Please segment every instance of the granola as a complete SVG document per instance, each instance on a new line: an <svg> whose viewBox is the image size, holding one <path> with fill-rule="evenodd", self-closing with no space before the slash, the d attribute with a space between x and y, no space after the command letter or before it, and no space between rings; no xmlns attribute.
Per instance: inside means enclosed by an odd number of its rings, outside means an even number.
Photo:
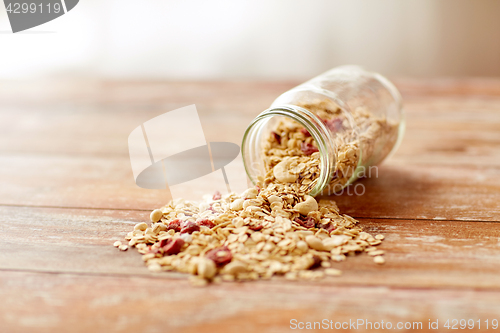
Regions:
<svg viewBox="0 0 500 333"><path fill-rule="evenodd" d="M358 166L369 166L379 164L390 152L398 139L398 124L385 118L378 117L373 114L363 107L358 107L353 110L352 119L348 119L339 107L328 101L322 100L311 103L298 105L308 110L320 118L333 135L336 157L333 178L329 184L328 193L342 189L358 170ZM264 185L275 183L299 183L301 190L308 192L314 188L320 174L320 154L317 143L306 129L297 122L289 118L282 118L274 126L262 145L262 153L266 173L264 177L258 180Z"/></svg>
<svg viewBox="0 0 500 333"><path fill-rule="evenodd" d="M209 282L267 279L278 274L290 280L322 278L326 275L339 276L341 271L331 268L332 263L343 261L348 256L363 252L379 257L383 252L374 252L381 239L363 231L354 218L340 213L335 201L324 199L317 201L303 190L298 183L286 184L272 183L263 188L257 186L250 188L240 195L233 193L228 195L208 197L206 201L198 203L180 199L174 200L151 214L151 225L140 223L125 237L129 246L137 249L146 265L152 272L175 271L192 274L191 283L202 286ZM319 267L328 268L314 270Z"/></svg>
<svg viewBox="0 0 500 333"><path fill-rule="evenodd" d="M174 271L192 274L191 281L194 285L204 286L209 282L267 279L275 275L282 275L289 280L321 278L325 276L340 276L343 272L332 267L332 263L344 261L349 256L364 252L371 256L375 264L384 264L383 251L376 248L384 240L384 235L373 236L363 231L354 218L341 213L333 200L323 199L317 200L308 194L316 185L320 172L320 154L317 144L305 128L289 118L278 121L262 146L266 173L258 182L257 186L248 189L240 195L233 193L222 196L218 191L200 203L177 198L160 209L156 209L150 213L151 225L139 222L125 238L129 245L117 241L113 245L124 251L134 246L142 256L143 260L151 272ZM336 106L326 101L318 101L301 106L316 114L334 135L336 154L334 177L329 186L333 188L346 185L360 166L375 165L388 155L397 140L398 126L387 119L377 117L362 107L354 109L351 120Z"/></svg>

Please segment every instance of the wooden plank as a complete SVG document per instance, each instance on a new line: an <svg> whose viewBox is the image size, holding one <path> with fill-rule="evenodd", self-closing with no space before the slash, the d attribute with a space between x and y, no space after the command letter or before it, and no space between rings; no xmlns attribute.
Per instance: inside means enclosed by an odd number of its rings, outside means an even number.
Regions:
<svg viewBox="0 0 500 333"><path fill-rule="evenodd" d="M138 82L89 82L49 83L34 83L0 84L0 128L3 138L0 142L0 152L28 153L112 155L128 156L127 139L129 133L141 123L165 112L190 104L196 104L203 124L207 141L227 141L240 143L244 130L254 117L269 106L274 98L295 84L286 82L182 83ZM418 81L401 80L398 86L403 93L407 115L407 129L404 141L392 160L397 163L500 166L500 148L498 135L500 120L500 95L497 88L500 84L499 79L483 80L472 79L468 80L422 80Z"/></svg>
<svg viewBox="0 0 500 333"><path fill-rule="evenodd" d="M344 190L341 196L331 196L338 204L341 211L352 216L362 217L446 220L484 221L500 221L500 194L499 169L495 168L439 166L435 165L420 166L416 165L396 165L384 164L378 170L378 176L374 170L370 179L363 179L349 189ZM357 196L352 193L365 193Z"/></svg>
<svg viewBox="0 0 500 333"><path fill-rule="evenodd" d="M134 184L128 158L127 139L129 132L141 123L163 112L196 102L204 126L207 140L239 142L247 125L260 110L266 108L275 96L291 87L293 83L262 83L254 82L214 83L90 82L35 84L30 83L0 84L0 130L2 134L0 164L0 204L133 209L152 209L162 205L170 199L166 191L138 189ZM498 171L500 164L499 126L500 122L500 98L496 93L500 80L416 81L406 80L398 85L406 97L408 128L403 142L397 153L381 167L379 179L363 182L367 187L366 195L355 200L348 196L338 197L339 203L346 212L356 216L373 217L446 219L453 220L498 220ZM212 184L199 184L207 194L214 190ZM435 93L429 94L429 86Z"/></svg>
<svg viewBox="0 0 500 333"><path fill-rule="evenodd" d="M146 220L149 210L163 205L167 199L165 192L138 189L133 182L128 159L127 136L140 123L164 112L193 103L197 105L208 141L239 141L247 124L277 96L295 84L290 82L274 83L244 82L216 83L102 82L0 83L0 180L0 204L23 206L91 207L95 209L73 209L0 206L1 227L0 232L0 327L6 332L43 331L71 331L232 332L281 332L290 330L290 319L314 321L326 318L341 322L360 318L373 321L423 321L439 319L441 326L448 319L496 319L500 309L499 297L500 223L475 221L500 221L500 170L499 131L500 115L500 79L432 80L407 80L396 81L404 97L408 123L405 139L397 153L380 168L378 176L358 182L366 188L363 196L335 196L342 211L359 218L366 231L387 235L381 248L387 251L386 265L377 266L366 256L353 257L335 266L345 271L343 276L311 283L285 281L281 278L253 283L213 285L204 289L190 287L184 275L174 273L150 274L135 251L120 252L110 245L129 231L136 222Z"/></svg>
<svg viewBox="0 0 500 333"><path fill-rule="evenodd" d="M395 327L398 322L422 322L422 331L428 331L429 320L438 321L441 332L447 319L473 319L477 327L468 332L486 332L484 320L498 319L500 291L448 290L420 289L416 290L389 288L330 286L313 284L261 283L229 284L213 285L207 288L194 288L184 281L129 277L78 276L63 274L49 274L18 272L1 272L0 284L6 287L0 289L0 324L4 332L52 332L67 331L70 327L72 332L275 332L290 332L293 318L300 322L322 322L324 318L329 323L355 322L359 319L371 322L390 322ZM369 326L361 325L357 328L350 325L344 332L370 332ZM477 326L477 319L482 321L481 331Z"/></svg>
<svg viewBox="0 0 500 333"><path fill-rule="evenodd" d="M425 166L387 163L379 167L377 176L376 170L372 170L371 178L360 181L350 192L344 191L343 195L333 197L339 204L343 212L357 217L421 219L500 221L500 169L492 167L462 167L429 165ZM134 182L128 158L80 156L26 155L16 155L6 154L0 157L0 173L3 183L0 189L0 204L94 208L139 209L151 210L163 206L170 198L166 190L150 190L138 188ZM212 183L205 182L196 184L196 189L205 193L211 193L216 189ZM348 193L363 193L363 186L365 193L360 196L352 196Z"/></svg>
<svg viewBox="0 0 500 333"><path fill-rule="evenodd" d="M414 288L455 288L500 289L498 277L500 273L500 223L396 220L377 220L363 219L360 223L368 232L385 234L386 238L380 248L386 250L386 265L378 266L366 255L353 257L342 263L335 263L335 267L344 271L343 276L319 281L318 285L335 285L380 286ZM148 214L144 212L125 211L9 207L0 207L2 230L0 234L0 270L13 270L90 274L154 276L167 279L176 278L186 279L185 275L168 273L152 274L143 265L139 254L134 251L120 252L111 245L116 240L120 240L132 229L135 223L146 220Z"/></svg>
<svg viewBox="0 0 500 333"><path fill-rule="evenodd" d="M164 192L138 189L134 184L128 159L127 135L139 124L166 111L191 103L197 103L208 141L226 141L239 142L248 123L278 95L294 83L192 83L90 82L79 83L26 84L0 85L0 129L2 133L0 175L3 185L0 191L0 203L6 204L137 209L152 209L166 202L168 197ZM361 216L409 218L429 218L498 220L498 208L490 204L497 199L496 170L500 165L499 125L500 121L500 97L495 94L499 80L432 81L406 81L399 85L406 98L408 128L403 143L398 151L381 170L390 170L397 186L376 181L373 194L364 198L383 197L384 192L406 198L405 202L393 207L379 201L376 206L387 207L382 212L371 207L370 214L360 211L356 204L347 199L340 199L349 209L349 213ZM432 194L432 203L412 186L418 186L426 190L439 188L440 195ZM442 173L446 179L444 186L437 175ZM428 86L433 87L435 93L426 95L429 91ZM205 184L208 193L213 191L210 184ZM436 165L448 166L441 170L436 170ZM493 178L493 187L486 187ZM469 200L475 192L479 197ZM402 176L411 182L404 184ZM411 183L416 177L425 178ZM445 186L452 183L454 187Z"/></svg>

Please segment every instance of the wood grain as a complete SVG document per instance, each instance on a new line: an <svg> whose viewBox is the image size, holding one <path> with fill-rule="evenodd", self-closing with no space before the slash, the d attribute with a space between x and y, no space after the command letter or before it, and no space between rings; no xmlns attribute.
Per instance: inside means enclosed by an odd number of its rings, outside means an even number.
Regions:
<svg viewBox="0 0 500 333"><path fill-rule="evenodd" d="M399 322L422 322L426 333L429 319L438 320L442 328L447 319L464 318L478 320L497 318L500 308L498 291L485 291L434 289L411 290L396 288L362 287L290 283L257 283L213 285L209 288L192 288L184 281L122 276L116 277L16 272L3 272L0 276L0 298L0 311L3 315L1 328L8 332L65 332L69 329L73 332L175 332L189 333L210 332L232 333L237 332L290 332L292 319L304 322L330 320L334 323L360 319L373 322L389 321L395 325ZM358 330L346 328L345 332L374 332L361 326ZM484 325L482 330L468 330L468 332L484 332Z"/></svg>
<svg viewBox="0 0 500 333"><path fill-rule="evenodd" d="M238 284L225 283L200 289L191 287L184 275L176 273L153 274L148 271L135 251L120 252L110 245L129 231L135 223L146 220L150 210L164 204L169 199L165 190L142 190L134 185L128 157L127 138L130 131L145 121L163 113L187 105L196 103L207 141L227 141L239 143L247 124L280 94L299 82L152 82L102 81L0 82L0 332L89 332L256 332L290 332L290 321L349 320L422 321L425 329L429 318L443 324L446 319L496 319L500 310L500 205L500 79L395 79L405 101L407 131L399 150L378 169L378 174L358 182L358 193L364 186L364 194L332 196L343 212L357 217L368 232L385 234L386 265L378 266L367 256L352 257L336 266L345 272L342 276L311 283L286 281L278 277L268 281Z"/></svg>
<svg viewBox="0 0 500 333"><path fill-rule="evenodd" d="M414 288L453 288L500 289L500 223L482 222L421 221L384 219L361 219L360 224L367 232L384 234L387 238L379 248L386 250L386 264L382 266L376 265L368 255L353 256L343 263L334 263L335 267L345 271L342 277L317 282L321 285L376 286ZM5 270L117 275L152 276L142 263L140 256L135 250L120 252L111 245L114 241L123 239L127 232L131 231L135 223L148 220L148 213L135 211L8 207L0 207L0 218L3 222L0 238L0 269ZM164 273L153 275L160 278L179 278L185 280L185 275L174 273Z"/></svg>
<svg viewBox="0 0 500 333"><path fill-rule="evenodd" d="M344 191L342 195L331 197L337 201L343 212L356 217L452 220L481 221L500 221L500 169L495 167L475 167L440 165L431 165L423 166L408 164L395 164L387 163L372 172L370 179L365 179L357 183L356 187ZM0 159L0 174L3 180L0 189L0 204L9 205L18 205L151 210L164 205L169 200L168 193L164 190L150 190L138 188L134 183L128 157L57 156L51 155L21 155L4 154ZM214 189L211 183L196 184L197 189L204 188L206 193L212 193ZM353 193L365 194L358 196Z"/></svg>

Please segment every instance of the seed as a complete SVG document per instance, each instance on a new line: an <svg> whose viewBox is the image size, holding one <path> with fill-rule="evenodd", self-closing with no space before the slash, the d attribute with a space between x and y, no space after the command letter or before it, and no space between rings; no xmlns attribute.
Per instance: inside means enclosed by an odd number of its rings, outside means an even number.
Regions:
<svg viewBox="0 0 500 333"><path fill-rule="evenodd" d="M152 211L150 215L150 220L153 222L159 222L163 215L163 213L160 209L156 209Z"/></svg>
<svg viewBox="0 0 500 333"><path fill-rule="evenodd" d="M135 225L134 230L138 230L145 231L148 227L148 225L146 223L142 222L143 223L139 223Z"/></svg>
<svg viewBox="0 0 500 333"><path fill-rule="evenodd" d="M237 241L239 236L238 234L231 234L227 239L228 243L233 243Z"/></svg>
<svg viewBox="0 0 500 333"><path fill-rule="evenodd" d="M232 202L230 208L232 209L230 210L237 211L242 210L243 208L244 199L236 199L236 200Z"/></svg>
<svg viewBox="0 0 500 333"><path fill-rule="evenodd" d="M298 242L297 243L297 247L296 245L297 249L298 249L303 253L307 252L309 248L306 242L304 241L300 241Z"/></svg>
<svg viewBox="0 0 500 333"><path fill-rule="evenodd" d="M382 250L377 250L375 251L371 251L367 253L371 256L379 256L384 254L386 252Z"/></svg>
<svg viewBox="0 0 500 333"><path fill-rule="evenodd" d="M189 280L193 286L198 287L202 287L207 286L208 282L207 280L198 276L191 276L189 279Z"/></svg>
<svg viewBox="0 0 500 333"><path fill-rule="evenodd" d="M254 199L256 198L258 194L258 190L255 188L250 188L243 192L242 197L246 199Z"/></svg>
<svg viewBox="0 0 500 333"><path fill-rule="evenodd" d="M233 224L236 228L240 228L240 227L244 226L244 220L240 217L236 217L238 218L233 219Z"/></svg>
<svg viewBox="0 0 500 333"><path fill-rule="evenodd" d="M243 234L247 232L249 228L247 226L243 226L238 228L237 228L233 230L233 233L236 234Z"/></svg>
<svg viewBox="0 0 500 333"><path fill-rule="evenodd" d="M234 261L225 266L224 271L227 274L235 275L238 274L243 273L247 271L247 269L246 265L241 262L237 261Z"/></svg>
<svg viewBox="0 0 500 333"><path fill-rule="evenodd" d="M385 236L384 238L384 235L379 234L374 237L378 240L384 240Z"/></svg>
<svg viewBox="0 0 500 333"><path fill-rule="evenodd" d="M198 263L197 270L199 276L204 278L207 279L211 279L215 276L216 272L216 267L215 263L211 260L210 259L202 257L198 259Z"/></svg>
<svg viewBox="0 0 500 333"><path fill-rule="evenodd" d="M275 195L272 195L268 197L268 200L270 204L275 203L282 203L283 201L279 196Z"/></svg>
<svg viewBox="0 0 500 333"><path fill-rule="evenodd" d="M127 251L128 250L128 246L126 245L120 245L119 248L121 251Z"/></svg>
<svg viewBox="0 0 500 333"><path fill-rule="evenodd" d="M227 281L230 282L235 281L235 279L234 275L228 274L224 274L221 276L223 281Z"/></svg>
<svg viewBox="0 0 500 333"><path fill-rule="evenodd" d="M331 268L327 268L329 269L325 269L325 274L331 276L338 276L342 275L342 271L337 269Z"/></svg>
<svg viewBox="0 0 500 333"><path fill-rule="evenodd" d="M113 244L113 246L118 247L122 245L122 242L120 241L115 241Z"/></svg>
<svg viewBox="0 0 500 333"><path fill-rule="evenodd" d="M308 235L305 240L309 247L318 251L326 251L325 246L324 248L323 244L320 239L312 235Z"/></svg>
<svg viewBox="0 0 500 333"><path fill-rule="evenodd" d="M263 234L259 232L253 232L255 233L251 234L251 239L255 241L257 243L258 243L263 240Z"/></svg>
<svg viewBox="0 0 500 333"><path fill-rule="evenodd" d="M385 263L385 259L381 256L378 256L374 257L374 262L377 264L383 264Z"/></svg>

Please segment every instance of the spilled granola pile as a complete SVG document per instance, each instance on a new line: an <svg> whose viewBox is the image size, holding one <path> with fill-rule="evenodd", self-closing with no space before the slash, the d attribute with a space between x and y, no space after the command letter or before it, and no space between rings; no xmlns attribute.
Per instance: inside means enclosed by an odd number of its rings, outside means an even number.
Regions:
<svg viewBox="0 0 500 333"><path fill-rule="evenodd" d="M327 275L340 275L341 271L331 268L332 263L346 260L346 256L364 252L374 257L376 263L383 264L383 251L376 248L383 239L382 235L373 236L361 230L356 219L341 213L333 200L317 200L300 191L297 184L271 184L264 188L252 187L240 195L233 194L222 196L217 193L208 201L199 203L178 199L151 213L152 224L140 223L125 237L129 244L114 243L124 251L129 246L137 248L150 271L176 271L192 274L192 282L201 286L210 281L226 281L267 279L277 274L291 280L302 279L317 279ZM326 269L313 270L319 266Z"/></svg>

